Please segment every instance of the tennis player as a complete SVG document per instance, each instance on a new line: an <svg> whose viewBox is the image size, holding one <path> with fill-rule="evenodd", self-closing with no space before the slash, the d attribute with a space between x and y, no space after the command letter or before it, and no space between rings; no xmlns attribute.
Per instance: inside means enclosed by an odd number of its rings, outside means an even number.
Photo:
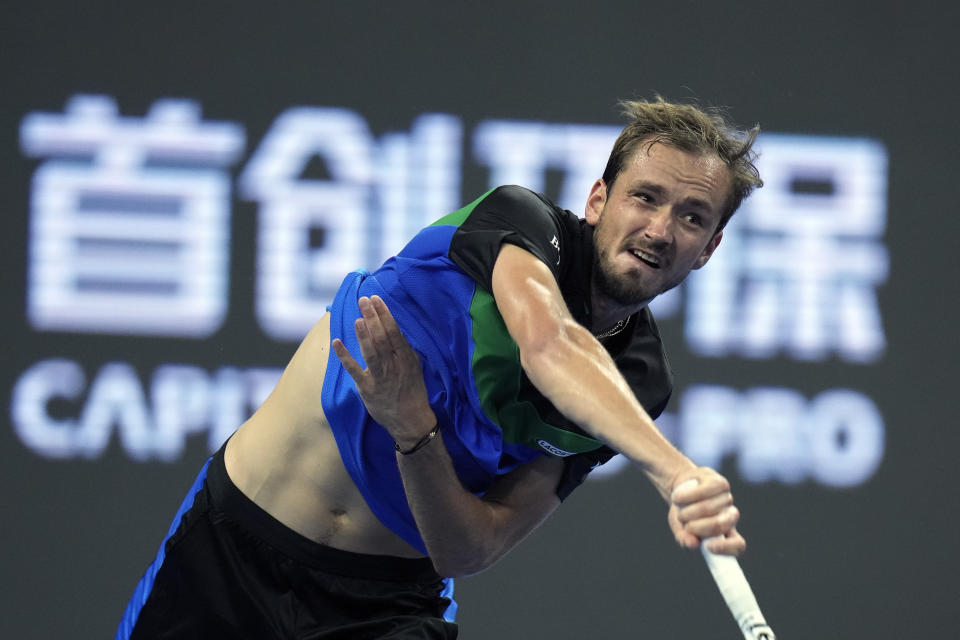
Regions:
<svg viewBox="0 0 960 640"><path fill-rule="evenodd" d="M330 308L301 343L269 398L204 466L126 610L116 638L456 638L453 578L478 573L495 563L544 520L595 466L620 453L636 464L666 500L668 525L680 546L695 548L707 537L714 552L736 555L745 547L728 481L711 469L696 466L661 436L653 422L669 401L673 380L648 303L706 264L722 239L722 229L744 198L761 183L750 150L758 131L738 132L716 114L660 100L623 103L630 121L616 142L604 172L587 195L584 219L519 186L498 187L426 228L376 271L349 273Z"/></svg>

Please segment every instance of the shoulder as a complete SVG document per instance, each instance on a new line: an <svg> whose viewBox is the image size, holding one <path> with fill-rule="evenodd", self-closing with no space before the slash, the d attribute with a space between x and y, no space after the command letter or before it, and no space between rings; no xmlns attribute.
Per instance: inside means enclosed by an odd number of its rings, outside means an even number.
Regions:
<svg viewBox="0 0 960 640"><path fill-rule="evenodd" d="M503 185L492 190L482 202L482 209L498 208L505 213L537 213L554 217L564 217L572 214L560 208L545 196L522 186L514 185Z"/></svg>
<svg viewBox="0 0 960 640"><path fill-rule="evenodd" d="M510 184L512 185L502 185L492 190L485 202L491 199L497 199L503 202L513 202L523 205L539 205L548 204L549 202L545 197L523 186Z"/></svg>
<svg viewBox="0 0 960 640"><path fill-rule="evenodd" d="M538 257L552 267L556 265L556 252L561 244L568 244L571 238L580 236L580 219L569 211L562 209L545 196L524 187L506 184L491 191L460 229L469 232L496 230L505 232L499 240L520 246Z"/></svg>
<svg viewBox="0 0 960 640"><path fill-rule="evenodd" d="M496 187L472 205L454 233L449 244L448 257L461 269L488 291L492 291L492 272L503 244L516 245L532 254L551 269L555 278L559 277L560 265L557 256L558 247L578 224L576 217L558 207L545 197L526 188L514 185Z"/></svg>

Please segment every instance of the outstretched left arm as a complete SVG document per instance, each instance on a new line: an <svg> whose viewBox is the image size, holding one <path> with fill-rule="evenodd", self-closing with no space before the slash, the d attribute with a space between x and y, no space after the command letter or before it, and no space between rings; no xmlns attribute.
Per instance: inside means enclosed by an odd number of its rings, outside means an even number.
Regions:
<svg viewBox="0 0 960 640"><path fill-rule="evenodd" d="M542 522L560 503L555 491L564 465L560 459L541 457L499 478L483 498L478 498L464 488L456 474L440 431L430 442L408 455L396 454L408 502L435 568L441 575L454 577L478 573L496 562ZM403 452L413 448L437 423L429 403L418 356L408 344L381 298L360 299L361 316L354 326L367 369L361 368L339 339L332 342L334 351L355 383L369 414L387 429Z"/></svg>

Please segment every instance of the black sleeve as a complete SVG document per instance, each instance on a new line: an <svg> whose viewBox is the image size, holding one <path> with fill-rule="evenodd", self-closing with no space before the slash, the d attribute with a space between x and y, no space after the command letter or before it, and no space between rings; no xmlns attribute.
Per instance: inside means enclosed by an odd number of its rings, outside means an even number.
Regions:
<svg viewBox="0 0 960 640"><path fill-rule="evenodd" d="M501 245L505 242L516 245L530 252L550 268L556 278L560 280L559 246L564 237L563 226L561 219L562 211L534 192L519 186L502 186L494 190L475 207L453 235L448 256L452 261L488 292L492 292L492 270Z"/></svg>
<svg viewBox="0 0 960 640"><path fill-rule="evenodd" d="M555 493L561 501L565 500L573 491L585 481L587 476L594 468L607 462L617 453L611 449L605 446L594 451L578 454L564 458L564 468Z"/></svg>

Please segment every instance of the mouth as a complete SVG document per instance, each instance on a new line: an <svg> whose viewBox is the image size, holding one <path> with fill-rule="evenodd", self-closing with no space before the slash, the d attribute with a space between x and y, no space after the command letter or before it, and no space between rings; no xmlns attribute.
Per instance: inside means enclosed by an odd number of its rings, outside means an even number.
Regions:
<svg viewBox="0 0 960 640"><path fill-rule="evenodd" d="M655 254L638 249L632 249L628 252L635 258L649 267L655 269L661 269L662 258Z"/></svg>

